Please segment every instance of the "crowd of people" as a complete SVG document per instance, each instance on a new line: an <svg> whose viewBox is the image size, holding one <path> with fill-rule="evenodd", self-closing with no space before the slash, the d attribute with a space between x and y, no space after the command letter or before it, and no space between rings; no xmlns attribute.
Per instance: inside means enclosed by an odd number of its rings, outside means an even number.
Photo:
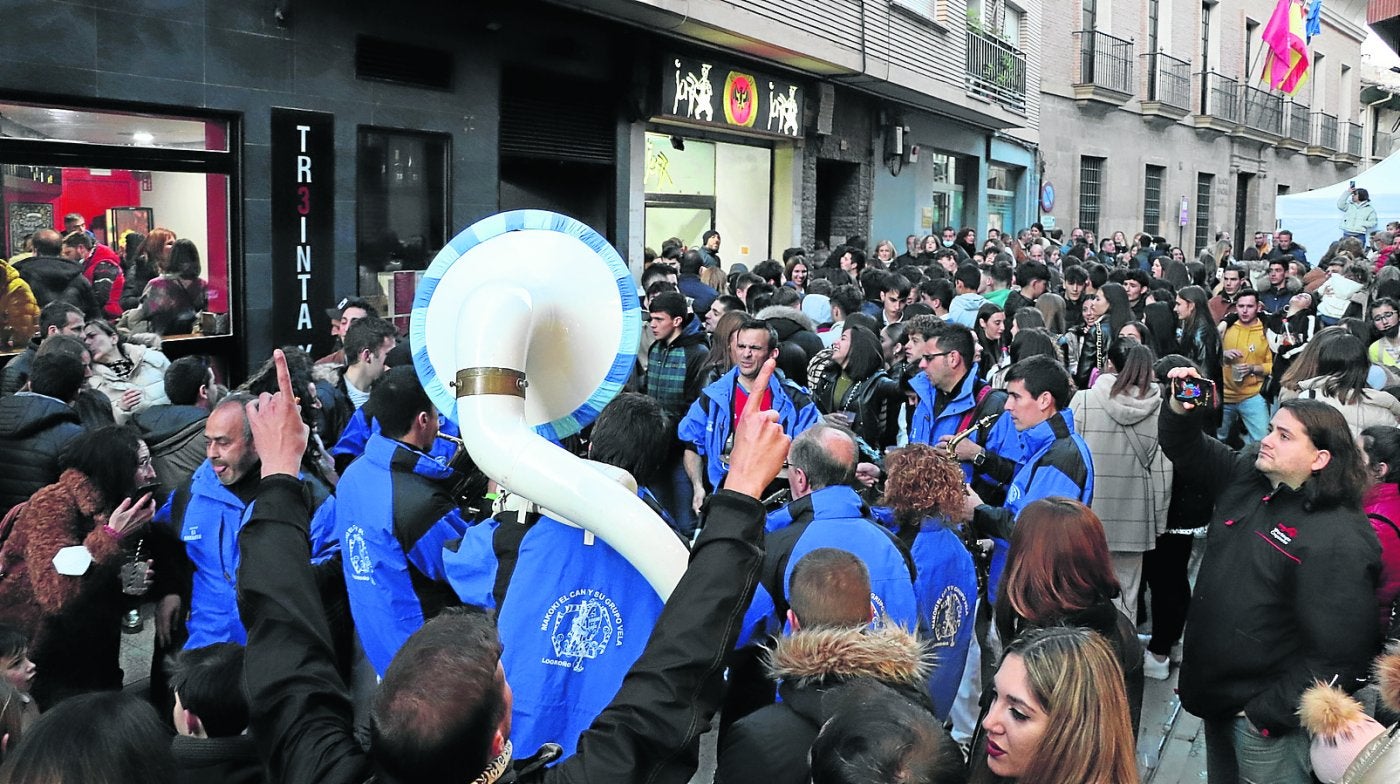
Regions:
<svg viewBox="0 0 1400 784"><path fill-rule="evenodd" d="M160 226L146 234L126 229L110 246L98 241L80 212L65 215L63 232L45 227L22 238L22 251L6 260L0 259L0 350L25 348L36 337L42 337L37 321L42 308L57 300L75 306L86 320L102 320L114 325L125 335L159 336L192 334L199 329L200 314L208 308L209 298L198 245Z"/></svg>
<svg viewBox="0 0 1400 784"><path fill-rule="evenodd" d="M558 445L601 466L642 500L690 555L686 572L667 600L607 542L483 477L417 378L406 343L365 299L343 299L331 324L336 350L321 359L281 348L233 392L217 385L207 357L167 360L110 319L58 297L37 315L41 338L3 370L0 430L0 653L5 665L0 781L120 781L128 768L153 781L688 781L697 769L700 735L717 728L716 782L1021 782L1119 784L1136 781L1144 681L1178 674L1182 705L1205 720L1210 782L1310 782L1313 769L1298 702L1315 681L1360 691L1394 626L1400 582L1400 224L1363 237L1344 235L1314 266L1286 232L1260 235L1238 259L1226 235L1192 260L1157 236L956 231L873 243L855 236L833 249L791 249L752 268L721 262L722 236L710 231L694 249L674 238L646 257L638 291L648 323L631 379L585 431ZM153 606L156 644L147 694L121 694L120 633L141 604ZM156 321L187 284L153 277L126 316ZM171 274L182 247L171 235L160 277ZM1204 549L1193 589L1188 565Z"/></svg>

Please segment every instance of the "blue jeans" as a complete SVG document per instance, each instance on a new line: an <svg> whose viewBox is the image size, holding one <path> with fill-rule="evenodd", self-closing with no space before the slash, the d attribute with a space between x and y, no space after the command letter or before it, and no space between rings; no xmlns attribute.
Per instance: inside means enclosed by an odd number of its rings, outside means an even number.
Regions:
<svg viewBox="0 0 1400 784"><path fill-rule="evenodd" d="M698 520L692 508L693 486L685 471L683 458L684 450L674 449L674 454L668 455L666 463L657 473L649 487L662 507L671 515L676 532L688 538L693 535L698 524Z"/></svg>
<svg viewBox="0 0 1400 784"><path fill-rule="evenodd" d="M1206 719L1204 723L1207 747L1207 771L1209 784L1308 784L1312 781L1308 735L1299 729L1278 737L1264 737L1245 716L1231 719L1217 720Z"/></svg>
<svg viewBox="0 0 1400 784"><path fill-rule="evenodd" d="M1257 394L1236 403L1228 403L1224 405L1222 422L1216 437L1223 441L1228 438L1236 419L1243 419L1246 431L1245 443L1261 441L1268 434L1269 416L1268 406L1261 394Z"/></svg>

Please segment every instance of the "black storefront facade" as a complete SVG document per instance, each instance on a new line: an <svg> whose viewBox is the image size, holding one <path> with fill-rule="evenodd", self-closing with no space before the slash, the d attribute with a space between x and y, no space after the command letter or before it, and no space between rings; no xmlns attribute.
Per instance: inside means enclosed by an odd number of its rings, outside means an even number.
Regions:
<svg viewBox="0 0 1400 784"><path fill-rule="evenodd" d="M308 345L317 356L330 346L328 309L342 296L369 295L406 326L417 275L446 241L473 221L504 209L543 208L563 212L594 226L639 267L642 249L670 218L683 217L698 243L702 222L725 235L724 260L752 263L811 240L825 230L824 211L867 226L873 103L846 92L777 66L548 3L366 2L227 0L176 4L135 0L118 10L86 0L60 5L40 0L0 0L13 40L44 41L63 31L64 47L35 46L0 70L0 159L7 246L47 220L59 227L70 206L102 224L114 207L112 242L128 230L164 227L201 245L212 296L203 334L166 340L167 354L207 353L216 356L234 383L279 344ZM710 149L711 185L691 192L660 183L657 152L670 160L672 185L682 177L681 159ZM833 208L821 204L826 162L844 157L847 199ZM64 185L30 183L56 170Z"/></svg>
<svg viewBox="0 0 1400 784"><path fill-rule="evenodd" d="M118 242L126 232L161 227L199 244L212 294L203 334L166 338L167 354L207 353L216 356L233 382L280 344L308 345L316 356L330 346L328 309L343 295L370 294L406 324L416 275L460 228L501 209L543 206L576 215L625 248L626 179L627 103L633 76L628 28L544 4L269 2L248 0L172 3L136 0L118 9L102 3L0 0L12 41L38 42L0 69L0 207L5 217L3 257L14 256L24 235L49 224L62 231L64 213L80 212L101 241Z"/></svg>

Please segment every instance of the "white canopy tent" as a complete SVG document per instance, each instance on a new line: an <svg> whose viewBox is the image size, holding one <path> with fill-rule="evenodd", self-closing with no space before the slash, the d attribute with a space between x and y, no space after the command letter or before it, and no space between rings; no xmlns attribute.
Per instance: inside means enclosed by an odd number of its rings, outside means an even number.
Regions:
<svg viewBox="0 0 1400 784"><path fill-rule="evenodd" d="M1328 186L1301 193L1278 197L1275 208L1278 229L1293 231L1294 240L1307 248L1309 261L1315 263L1326 251L1332 242L1340 238L1342 212L1337 209L1337 201L1348 186L1349 179ZM1383 229L1386 222L1400 219L1400 153L1395 153L1355 176L1357 187L1366 189L1379 217L1379 229ZM1237 252L1250 242L1248 236L1236 239Z"/></svg>

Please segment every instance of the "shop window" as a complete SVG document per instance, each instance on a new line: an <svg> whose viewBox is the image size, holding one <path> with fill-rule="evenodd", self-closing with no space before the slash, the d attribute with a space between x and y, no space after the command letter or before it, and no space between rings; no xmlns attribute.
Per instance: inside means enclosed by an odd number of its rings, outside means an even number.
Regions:
<svg viewBox="0 0 1400 784"><path fill-rule="evenodd" d="M19 276L38 279L39 261L32 263L34 233L47 229L62 234L80 225L97 246L109 246L124 270L125 287L95 305L105 316L133 332L153 331L174 339L231 334L233 327L235 292L230 214L237 167L232 125L225 119L180 117L134 112L0 102L0 208L3 212L4 255ZM29 325L6 324L0 327L0 351L22 350L31 335L23 334ZM96 257L107 257L106 249L96 247ZM49 296L41 283L36 296Z"/></svg>
<svg viewBox="0 0 1400 784"><path fill-rule="evenodd" d="M969 162L965 157L945 153L935 152L928 156L931 176L931 217L928 228L935 233L944 227L950 226L956 229L967 225L964 215L966 198L966 185L969 181Z"/></svg>
<svg viewBox="0 0 1400 784"><path fill-rule="evenodd" d="M716 229L722 238L720 256L724 265L740 262L750 266L771 256L773 149L764 146L704 140L648 131L645 149L645 244L658 251L665 239L676 237L689 246L699 245L705 230Z"/></svg>
<svg viewBox="0 0 1400 784"><path fill-rule="evenodd" d="M359 275L358 292L406 330L417 284L428 264L448 240L448 162L450 151L449 135L363 127L359 129L357 164L357 258Z"/></svg>
<svg viewBox="0 0 1400 784"><path fill-rule="evenodd" d="M988 170L987 188L988 210L988 220L987 229L995 229L1002 232L1015 232L1015 209L1016 191L1022 169L996 164L990 164Z"/></svg>

